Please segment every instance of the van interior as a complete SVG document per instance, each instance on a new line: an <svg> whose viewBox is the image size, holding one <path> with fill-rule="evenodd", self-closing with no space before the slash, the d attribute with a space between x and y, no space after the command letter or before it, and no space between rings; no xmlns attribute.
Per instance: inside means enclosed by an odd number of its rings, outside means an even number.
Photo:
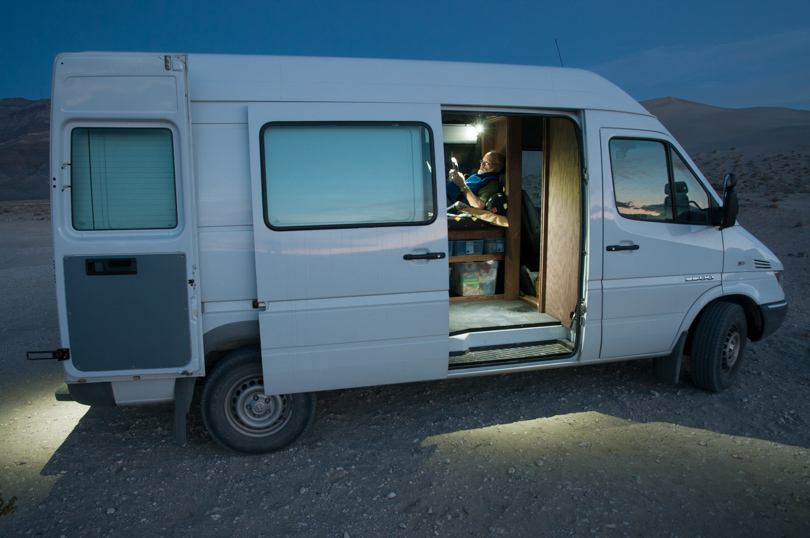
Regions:
<svg viewBox="0 0 810 538"><path fill-rule="evenodd" d="M450 273L450 336L482 331L533 328L548 328L536 332L541 339L506 350L469 350L463 353L451 353L450 369L493 364L516 363L569 356L575 349L582 281L582 225L584 217L580 130L569 117L459 111L443 111L442 116L446 180L454 158L464 176L478 171L479 161L490 151L498 151L506 160L499 177L507 199L506 226L466 216L463 209L448 209L448 228ZM490 276L497 262L497 279L485 287L483 279ZM481 248L483 242L488 247L484 253Z"/></svg>

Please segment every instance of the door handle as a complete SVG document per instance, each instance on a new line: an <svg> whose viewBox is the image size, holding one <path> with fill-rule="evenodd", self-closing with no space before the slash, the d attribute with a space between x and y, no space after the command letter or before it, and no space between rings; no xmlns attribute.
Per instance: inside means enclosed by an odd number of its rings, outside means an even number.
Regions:
<svg viewBox="0 0 810 538"><path fill-rule="evenodd" d="M443 259L446 257L446 253L440 252L429 253L431 252L423 254L407 254L403 256L403 260L426 260Z"/></svg>
<svg viewBox="0 0 810 538"><path fill-rule="evenodd" d="M606 247L606 251L611 252L622 251L639 250L640 246L635 244L630 245L609 245Z"/></svg>
<svg viewBox="0 0 810 538"><path fill-rule="evenodd" d="M138 274L137 267L137 258L109 258L105 259L86 259L86 272L87 276L133 275Z"/></svg>

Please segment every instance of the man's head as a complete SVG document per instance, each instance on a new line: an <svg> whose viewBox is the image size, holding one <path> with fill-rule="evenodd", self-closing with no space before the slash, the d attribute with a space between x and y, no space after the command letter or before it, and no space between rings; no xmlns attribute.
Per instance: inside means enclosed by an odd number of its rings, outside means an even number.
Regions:
<svg viewBox="0 0 810 538"><path fill-rule="evenodd" d="M490 172L495 173L500 173L503 169L503 164L504 160L502 155L495 151L490 151L485 155L483 160L481 160L478 174Z"/></svg>

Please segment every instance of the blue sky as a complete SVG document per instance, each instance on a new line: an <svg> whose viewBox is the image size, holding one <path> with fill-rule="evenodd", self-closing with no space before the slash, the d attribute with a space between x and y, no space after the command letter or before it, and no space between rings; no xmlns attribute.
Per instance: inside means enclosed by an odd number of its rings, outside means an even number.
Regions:
<svg viewBox="0 0 810 538"><path fill-rule="evenodd" d="M233 0L229 1L79 0L68 2L30 0L5 4L0 22L0 97L49 98L52 61L59 52L98 50L373 57L547 65L560 65L555 39L559 44L565 66L593 70L613 81L638 100L670 96L726 107L780 106L810 110L810 0L732 1L531 1L382 0Z"/></svg>

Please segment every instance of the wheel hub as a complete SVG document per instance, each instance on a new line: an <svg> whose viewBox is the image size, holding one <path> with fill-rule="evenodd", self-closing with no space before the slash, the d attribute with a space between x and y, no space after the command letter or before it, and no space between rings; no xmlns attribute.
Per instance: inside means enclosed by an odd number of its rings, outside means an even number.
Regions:
<svg viewBox="0 0 810 538"><path fill-rule="evenodd" d="M249 435L260 436L271 434L284 425L289 418L289 410L286 396L265 394L262 379L254 377L243 381L234 387L229 400L228 412L229 421L240 430Z"/></svg>
<svg viewBox="0 0 810 538"><path fill-rule="evenodd" d="M264 401L257 401L252 405L253 411L254 413L260 415L266 412L267 408L268 408ZM252 406L248 405L248 409Z"/></svg>
<svg viewBox="0 0 810 538"><path fill-rule="evenodd" d="M731 370L739 358L740 344L740 334L736 327L733 327L726 336L723 348L722 366L724 370Z"/></svg>

